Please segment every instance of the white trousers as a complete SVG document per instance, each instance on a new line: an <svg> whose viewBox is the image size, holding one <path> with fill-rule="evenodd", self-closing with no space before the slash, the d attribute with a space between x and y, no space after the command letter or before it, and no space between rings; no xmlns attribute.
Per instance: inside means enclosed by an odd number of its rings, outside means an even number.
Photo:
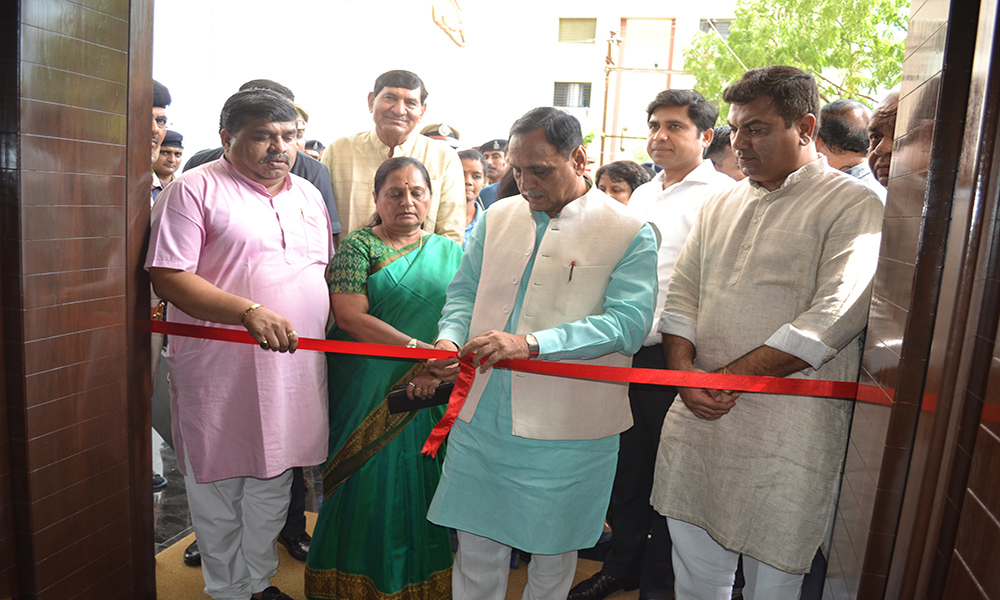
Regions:
<svg viewBox="0 0 1000 600"><path fill-rule="evenodd" d="M481 536L458 530L458 549L453 567L453 600L503 600L506 596L510 566L511 547ZM532 554L528 569L528 582L521 600L565 600L572 584L577 565L577 550L555 555Z"/></svg>
<svg viewBox="0 0 1000 600"><path fill-rule="evenodd" d="M740 553L728 550L716 542L704 529L680 520L668 518L667 522L673 546L673 563L675 575L675 591L677 600L730 600ZM784 572L749 556L743 555L743 571L746 582L742 596L747 600L800 600L803 575Z"/></svg>
<svg viewBox="0 0 1000 600"><path fill-rule="evenodd" d="M271 479L233 478L207 483L196 483L190 461L185 458L186 467L185 486L194 529L202 559L202 572L206 585L204 592L215 600L244 600L270 586L270 578L275 575L278 565L277 538L285 523L290 501L291 469Z"/></svg>

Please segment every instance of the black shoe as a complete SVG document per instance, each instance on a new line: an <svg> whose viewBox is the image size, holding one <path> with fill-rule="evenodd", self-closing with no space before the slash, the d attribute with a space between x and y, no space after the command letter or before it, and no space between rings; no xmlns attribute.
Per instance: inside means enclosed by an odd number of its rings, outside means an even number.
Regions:
<svg viewBox="0 0 1000 600"><path fill-rule="evenodd" d="M279 588L275 586L271 586L262 591L261 600L294 600L291 597L281 592Z"/></svg>
<svg viewBox="0 0 1000 600"><path fill-rule="evenodd" d="M624 579L618 578L599 572L588 579L581 582L572 589L569 594L567 600L601 600L616 591L622 590L629 591L634 590L638 588L638 584Z"/></svg>
<svg viewBox="0 0 1000 600"><path fill-rule="evenodd" d="M289 538L279 535L278 542L285 546L290 556L299 561L305 561L310 547L311 537L306 531L293 538Z"/></svg>
<svg viewBox="0 0 1000 600"><path fill-rule="evenodd" d="M200 567L202 562L200 552L197 543L197 539L196 539L185 549L183 559L185 565L193 567Z"/></svg>

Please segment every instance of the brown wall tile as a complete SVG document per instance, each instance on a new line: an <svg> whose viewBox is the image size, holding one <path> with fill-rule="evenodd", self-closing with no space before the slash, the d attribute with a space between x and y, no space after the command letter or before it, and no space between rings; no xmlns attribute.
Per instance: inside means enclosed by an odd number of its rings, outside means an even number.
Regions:
<svg viewBox="0 0 1000 600"><path fill-rule="evenodd" d="M918 127L895 138L895 143L892 163L890 171L890 177L899 178L926 171L930 162L930 142L935 130L935 124L932 120L923 123Z"/></svg>
<svg viewBox="0 0 1000 600"><path fill-rule="evenodd" d="M125 382L120 380L107 385L27 408L26 426L33 436L47 435L93 418L126 408Z"/></svg>
<svg viewBox="0 0 1000 600"><path fill-rule="evenodd" d="M69 485L69 481L64 484L64 488L56 493L34 501L31 507L31 518L29 522L33 533L60 521L84 508L88 507L115 493L127 489L127 482L124 464L112 465L110 460L116 451L116 444L109 443L94 449L100 451L100 457L108 468L100 470L75 484ZM41 476L42 470L32 474L30 480L33 485ZM42 556L34 557L40 560Z"/></svg>
<svg viewBox="0 0 1000 600"><path fill-rule="evenodd" d="M39 170L78 171L96 174L113 175L121 172L125 155L124 147L118 145L43 137L32 135L21 135L21 162L25 170Z"/></svg>
<svg viewBox="0 0 1000 600"><path fill-rule="evenodd" d="M882 296L874 296L870 305L868 326L870 335L881 342L892 347L897 347L901 343L906 325L908 316L906 307L901 307L886 301Z"/></svg>
<svg viewBox="0 0 1000 600"><path fill-rule="evenodd" d="M127 228L120 218L120 208L103 206L74 207L60 206L24 206L22 212L22 240L47 240L60 239L124 237Z"/></svg>
<svg viewBox="0 0 1000 600"><path fill-rule="evenodd" d="M23 24L27 42L22 49L22 61L115 82L124 83L127 63L127 53L99 44Z"/></svg>
<svg viewBox="0 0 1000 600"><path fill-rule="evenodd" d="M121 238L90 238L53 241L30 241L23 244L23 271L25 275L114 267L123 268L125 264L124 248L125 240Z"/></svg>
<svg viewBox="0 0 1000 600"><path fill-rule="evenodd" d="M111 297L90 301L24 310L25 341L29 341L77 332L81 330L120 325L124 319L124 299L120 297Z"/></svg>
<svg viewBox="0 0 1000 600"><path fill-rule="evenodd" d="M997 567L996 559L1000 554L1000 525L976 496L970 493L963 505L961 520L954 550L956 555L961 556L971 576L986 593L987 597L993 598L1000 597L1000 571Z"/></svg>
<svg viewBox="0 0 1000 600"><path fill-rule="evenodd" d="M968 481L968 492L976 497L986 511L992 516L994 521L1000 522L1000 478L997 474L1000 463L1000 437L985 428L981 428L977 437L970 475Z"/></svg>
<svg viewBox="0 0 1000 600"><path fill-rule="evenodd" d="M34 470L95 447L112 437L127 436L126 410L116 410L73 425L49 434L28 440L29 461L27 466L30 470Z"/></svg>
<svg viewBox="0 0 1000 600"><path fill-rule="evenodd" d="M22 192L21 202L25 205L90 206L115 206L124 211L125 177L114 175L75 174L32 171L21 172Z"/></svg>
<svg viewBox="0 0 1000 600"><path fill-rule="evenodd" d="M872 382L890 394L894 394L894 389L898 376L899 357L887 344L877 339L871 334L866 342L873 341L875 345L866 350L864 366L865 372L872 378ZM898 341L893 340L893 346L898 347Z"/></svg>
<svg viewBox="0 0 1000 600"><path fill-rule="evenodd" d="M891 284L887 285L889 293L896 297L896 305L903 307L908 306L910 297L909 292L912 285L913 267L919 245L921 230L923 223L922 219L913 217L902 217L900 218L887 218L883 220L882 241L878 273L879 277L889 277ZM902 270L902 274L896 275L883 274L883 268L893 269L898 268ZM898 289L901 282L903 291Z"/></svg>
<svg viewBox="0 0 1000 600"><path fill-rule="evenodd" d="M89 598L133 600L143 596L134 594L131 586L132 570L129 561L129 550L130 544L126 543L112 549L106 553L96 557L94 561L87 565L83 573L77 573L45 587L43 591L45 597L54 599L75 597Z"/></svg>
<svg viewBox="0 0 1000 600"><path fill-rule="evenodd" d="M68 1L48 1L44 2L26 2L22 4L21 19L24 24L59 33L123 51L128 51L129 26L127 20L115 17L105 12L96 11Z"/></svg>
<svg viewBox="0 0 1000 600"><path fill-rule="evenodd" d="M26 377L26 406L31 407L57 399L76 392L105 386L123 380L120 369L127 363L127 355L119 354L87 361Z"/></svg>
<svg viewBox="0 0 1000 600"><path fill-rule="evenodd" d="M125 115L80 108L36 100L24 99L21 103L22 125L22 134L27 134L65 139L71 139L110 144L120 144L125 140L126 119Z"/></svg>
<svg viewBox="0 0 1000 600"><path fill-rule="evenodd" d="M26 343L24 347L25 355L25 374L36 374L102 357L108 357L126 352L125 328L123 324L115 326L92 329L55 337L46 338Z"/></svg>
<svg viewBox="0 0 1000 600"><path fill-rule="evenodd" d="M125 20L130 19L129 2L122 0L75 0L78 4L103 13L116 18Z"/></svg>
<svg viewBox="0 0 1000 600"><path fill-rule="evenodd" d="M42 65L27 63L21 63L20 81L22 98L33 99L119 114L126 114L126 86L121 83L60 70ZM77 170L76 172L88 173L92 171ZM36 5L40 2L33 2L28 5Z"/></svg>
<svg viewBox="0 0 1000 600"><path fill-rule="evenodd" d="M100 268L75 271L67 271L26 276L22 280L24 287L24 308L29 309L125 295L125 274L121 268Z"/></svg>
<svg viewBox="0 0 1000 600"><path fill-rule="evenodd" d="M43 467L29 474L23 474L26 484L25 501L36 502L46 500L44 508L52 513L42 517L42 523L51 523L58 519L60 505L64 510L95 503L108 492L117 492L125 482L124 463L128 460L127 441L122 435L110 438L102 444Z"/></svg>
<svg viewBox="0 0 1000 600"><path fill-rule="evenodd" d="M885 218L898 217L922 217L925 202L924 193L926 186L926 173L918 172L906 177L890 179L888 196L884 214Z"/></svg>
<svg viewBox="0 0 1000 600"><path fill-rule="evenodd" d="M944 597L947 600L991 600L983 592L972 576L967 567L963 562L960 557L955 557L951 562Z"/></svg>
<svg viewBox="0 0 1000 600"><path fill-rule="evenodd" d="M126 544L130 534L129 518L127 513L90 535L64 547L55 553L42 557L36 565L39 580L46 587L53 585L66 578L72 578L77 585L83 587L102 578L106 572L102 569L94 568L94 563L111 548L116 548Z"/></svg>
<svg viewBox="0 0 1000 600"><path fill-rule="evenodd" d="M946 23L918 23L912 28L918 36L923 34L924 25L928 30L924 42L906 57L907 75L900 87L901 98L906 96L933 80L942 70L945 45L948 29ZM927 107L901 107L897 119L896 132L909 132L920 123L910 119L911 111L923 112ZM926 120L932 120L934 116L934 106L936 102L936 96L929 96L929 110L926 114Z"/></svg>
<svg viewBox="0 0 1000 600"><path fill-rule="evenodd" d="M83 540L104 528L107 523L112 523L128 513L128 497L127 490L123 490L111 495L88 507L81 507L79 511L69 515L64 519L36 532L34 540L40 555L45 556L55 555L75 540Z"/></svg>

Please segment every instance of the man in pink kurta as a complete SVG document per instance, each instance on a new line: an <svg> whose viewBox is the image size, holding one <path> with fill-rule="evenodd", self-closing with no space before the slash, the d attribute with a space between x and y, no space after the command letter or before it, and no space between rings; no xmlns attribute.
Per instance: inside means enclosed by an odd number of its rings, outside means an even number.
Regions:
<svg viewBox="0 0 1000 600"><path fill-rule="evenodd" d="M268 584L277 567L276 539L287 513L291 467L321 464L327 455L327 401L325 359L321 352L295 352L299 336L323 338L330 307L324 272L333 252L329 219L319 192L288 171L294 151L296 113L289 101L264 89L234 94L223 109L221 134L226 156L181 176L165 191L152 216L152 232L146 264L157 292L171 303L166 314L171 322L245 329L261 344L257 346L171 336L167 356L170 371L174 437L180 470L184 474L201 553L207 593L217 600L288 597Z"/></svg>

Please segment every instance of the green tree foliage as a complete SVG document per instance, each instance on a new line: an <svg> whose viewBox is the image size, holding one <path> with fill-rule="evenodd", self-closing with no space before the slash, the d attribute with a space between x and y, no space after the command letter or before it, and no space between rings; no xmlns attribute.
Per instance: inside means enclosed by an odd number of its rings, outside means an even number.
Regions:
<svg viewBox="0 0 1000 600"><path fill-rule="evenodd" d="M684 68L695 76L697 90L720 107L724 117L729 109L722 100L722 91L748 69L779 64L795 66L812 74L816 78L823 102L844 98L863 100L874 106L878 91L891 88L900 81L910 0L739 0L726 45L715 31L697 33L685 54ZM746 70L735 55L745 64Z"/></svg>

